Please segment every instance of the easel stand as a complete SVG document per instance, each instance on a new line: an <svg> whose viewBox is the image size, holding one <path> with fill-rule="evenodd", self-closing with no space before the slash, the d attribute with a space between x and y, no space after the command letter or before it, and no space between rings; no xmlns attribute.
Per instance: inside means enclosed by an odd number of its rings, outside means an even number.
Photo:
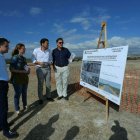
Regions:
<svg viewBox="0 0 140 140"><path fill-rule="evenodd" d="M95 92L94 92L91 90L87 88L86 87L86 91L92 94L93 95L94 95L99 98L103 100L104 102L105 100L106 110L106 122L108 122L109 114L109 100L103 96Z"/></svg>
<svg viewBox="0 0 140 140"><path fill-rule="evenodd" d="M101 26L101 30L98 42L97 48L99 49L101 44L102 44L102 48L106 48L107 46L107 33L106 26L106 22L102 22ZM109 100L105 97L97 93L92 91L92 90L86 88L87 91L91 93L105 101L106 109L106 122L108 122L109 114ZM102 40L102 37L104 33L104 40Z"/></svg>

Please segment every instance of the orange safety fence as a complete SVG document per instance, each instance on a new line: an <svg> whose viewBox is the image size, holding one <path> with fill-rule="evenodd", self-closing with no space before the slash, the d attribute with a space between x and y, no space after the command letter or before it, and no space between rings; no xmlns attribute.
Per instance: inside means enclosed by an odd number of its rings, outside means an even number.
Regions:
<svg viewBox="0 0 140 140"><path fill-rule="evenodd" d="M129 111L133 113L140 113L140 69L135 68L135 66L131 65L126 69L123 85L122 95L120 109L123 110Z"/></svg>
<svg viewBox="0 0 140 140"><path fill-rule="evenodd" d="M120 106L120 110L123 111L123 110L128 111L132 113L140 113L140 69L136 68L132 65L128 66L125 72L123 85L122 94L121 102ZM71 67L70 70L69 83L68 90L68 94L71 94L77 91L78 95L86 96L87 97L91 95L86 94L86 89L82 87L79 83L80 79L80 68L78 67Z"/></svg>

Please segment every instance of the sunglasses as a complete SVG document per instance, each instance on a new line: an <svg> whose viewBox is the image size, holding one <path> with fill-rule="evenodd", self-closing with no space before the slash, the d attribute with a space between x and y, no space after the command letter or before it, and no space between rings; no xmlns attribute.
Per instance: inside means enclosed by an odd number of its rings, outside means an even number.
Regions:
<svg viewBox="0 0 140 140"><path fill-rule="evenodd" d="M58 42L58 44L63 44L65 42Z"/></svg>

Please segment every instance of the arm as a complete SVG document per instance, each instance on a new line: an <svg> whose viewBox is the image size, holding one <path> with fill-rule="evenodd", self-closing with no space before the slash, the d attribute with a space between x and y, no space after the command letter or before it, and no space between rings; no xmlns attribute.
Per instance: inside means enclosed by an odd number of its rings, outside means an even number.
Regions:
<svg viewBox="0 0 140 140"><path fill-rule="evenodd" d="M31 70L28 64L27 65L27 61L25 57L24 56L25 61L24 70L28 72L28 74L30 74L30 70Z"/></svg>
<svg viewBox="0 0 140 140"><path fill-rule="evenodd" d="M28 72L24 70L20 70L17 68L17 64L18 60L16 59L19 59L15 56L13 56L11 60L10 67L10 71L13 73L26 73L27 75Z"/></svg>
<svg viewBox="0 0 140 140"><path fill-rule="evenodd" d="M37 60L36 56L37 58L37 56L35 48L32 54L32 62L37 65L38 64Z"/></svg>
<svg viewBox="0 0 140 140"><path fill-rule="evenodd" d="M33 63L36 65L40 65L41 66L45 63L37 61Z"/></svg>
<svg viewBox="0 0 140 140"><path fill-rule="evenodd" d="M56 73L57 71L57 70L55 66L55 60L54 49L52 52L52 63L53 69Z"/></svg>
<svg viewBox="0 0 140 140"><path fill-rule="evenodd" d="M50 49L49 56L49 64L51 65L53 62L52 51Z"/></svg>
<svg viewBox="0 0 140 140"><path fill-rule="evenodd" d="M67 58L69 59L71 55L70 51L67 49Z"/></svg>
<svg viewBox="0 0 140 140"><path fill-rule="evenodd" d="M21 73L28 74L28 71L24 70L17 70L13 68L11 68L11 72L14 73Z"/></svg>
<svg viewBox="0 0 140 140"><path fill-rule="evenodd" d="M52 52L52 64L54 67L55 63L55 60L54 49Z"/></svg>
<svg viewBox="0 0 140 140"><path fill-rule="evenodd" d="M43 62L41 62L37 61L37 54L36 50L34 50L32 56L32 61L35 65L39 65L42 66L43 64Z"/></svg>

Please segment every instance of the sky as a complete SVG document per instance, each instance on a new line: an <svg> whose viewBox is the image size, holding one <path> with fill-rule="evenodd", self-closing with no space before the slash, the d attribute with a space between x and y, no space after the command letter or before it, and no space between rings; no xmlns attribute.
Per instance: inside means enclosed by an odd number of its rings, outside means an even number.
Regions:
<svg viewBox="0 0 140 140"><path fill-rule="evenodd" d="M76 53L77 56L81 56L83 51L89 49L93 49L97 47L97 43L101 29L101 22L106 20L107 26L107 31L108 47L115 47L125 45L129 45L129 54L140 54L140 15L139 17L140 11L140 0L77 0L5 0L3 1L1 0L0 9L0 36L7 38L10 42L10 48L9 53L5 56L10 58L11 52L17 43L24 43L26 47L26 55L29 59L32 54L34 48L40 47L39 41L43 38L48 38L50 45L50 49L54 49L56 46L56 39L59 37L63 37L64 41L64 47L70 48L70 51Z"/></svg>

